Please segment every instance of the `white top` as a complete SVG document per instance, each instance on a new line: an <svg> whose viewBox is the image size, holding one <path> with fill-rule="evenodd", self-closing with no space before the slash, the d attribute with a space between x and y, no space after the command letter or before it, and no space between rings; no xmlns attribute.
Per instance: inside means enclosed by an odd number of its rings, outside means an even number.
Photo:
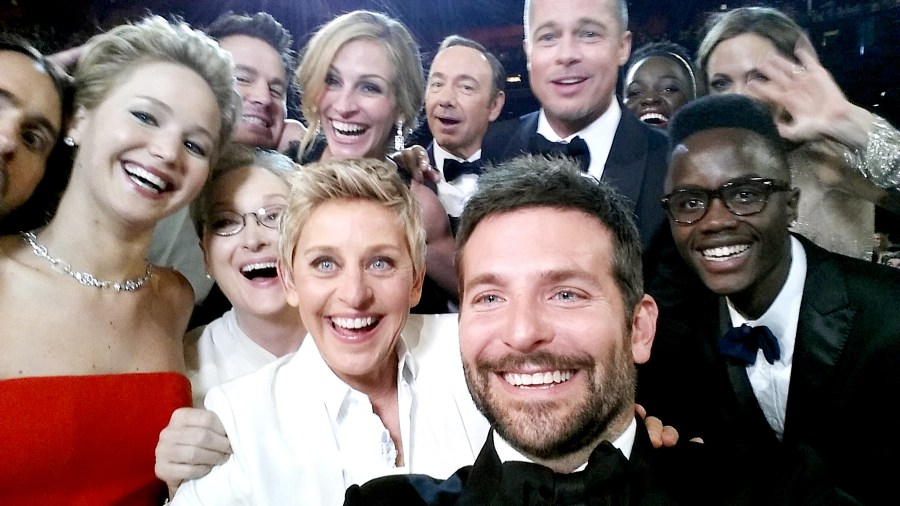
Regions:
<svg viewBox="0 0 900 506"><path fill-rule="evenodd" d="M188 373L192 386L194 405L201 406L208 391L213 387L253 372L276 360L276 356L255 342L240 329L236 317L235 311L233 308L206 326L191 331L185 338L185 345L188 349L195 341L191 338L199 331L203 331L196 343L196 354L186 351L187 362L191 362L192 355L197 357L196 363L188 363Z"/></svg>
<svg viewBox="0 0 900 506"><path fill-rule="evenodd" d="M543 136L551 142L569 142L576 136L581 137L587 145L590 153L590 165L587 172L598 179L602 176L622 114L617 98L612 98L609 106L604 113L585 128L565 138L561 138L550 126L543 109L540 110L537 129L537 133Z"/></svg>
<svg viewBox="0 0 900 506"><path fill-rule="evenodd" d="M441 174L441 179L437 184L438 197L444 208L450 216L457 217L461 215L466 202L477 189L479 175L474 174L464 174L452 181L446 181L443 171L444 160L451 159L463 162L475 162L481 159L482 150L480 149L467 159L464 160L449 153L434 140L433 145L433 151L436 168Z"/></svg>
<svg viewBox="0 0 900 506"><path fill-rule="evenodd" d="M492 434L496 451L501 462L516 461L534 463L531 459L521 453L495 432ZM635 440L637 427L636 419L632 418L631 422L623 433L615 440L610 443L621 452L629 460ZM587 462L576 468L574 472L581 471L586 468Z"/></svg>
<svg viewBox="0 0 900 506"><path fill-rule="evenodd" d="M159 222L154 230L150 248L147 254L147 260L152 264L175 269L185 276L190 283L194 291L195 304L202 302L207 296L213 285L214 281L206 275L204 256L200 246L200 241L189 214L189 209L185 207Z"/></svg>
<svg viewBox="0 0 900 506"><path fill-rule="evenodd" d="M787 402L800 308L805 282L807 267L806 255L802 245L795 237L791 236L791 264L786 282L773 302L761 317L756 320L748 320L735 309L730 300L727 302L732 324L736 327L746 323L752 326L761 325L767 326L776 338L780 348L781 357L772 364L767 363L762 350L758 351L756 363L747 367L747 373L753 390L764 415L780 441L783 437Z"/></svg>
<svg viewBox="0 0 900 506"><path fill-rule="evenodd" d="M210 390L205 404L221 418L234 452L226 463L213 469L207 476L181 485L172 505L276 505L295 504L324 505L341 504L347 487L372 477L400 472L410 472L447 477L463 466L472 464L487 436L489 425L474 405L466 387L459 356L457 315L411 315L403 331L403 343L397 351L402 358L398 380L400 400L401 432L406 468L393 469L387 464L390 448L382 449L383 426L360 401L360 396L338 379L322 359L312 338L308 335L298 351L253 373Z"/></svg>

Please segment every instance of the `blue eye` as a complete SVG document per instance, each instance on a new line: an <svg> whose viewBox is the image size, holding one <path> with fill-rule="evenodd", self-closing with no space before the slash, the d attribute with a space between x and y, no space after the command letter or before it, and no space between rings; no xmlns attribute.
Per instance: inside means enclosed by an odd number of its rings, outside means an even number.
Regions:
<svg viewBox="0 0 900 506"><path fill-rule="evenodd" d="M155 117L151 114L146 112L140 111L132 111L131 114L142 123L153 126L158 126L158 123Z"/></svg>
<svg viewBox="0 0 900 506"><path fill-rule="evenodd" d="M190 140L186 140L183 145L193 154L199 157L205 158L207 155L207 151L205 147L198 143Z"/></svg>
<svg viewBox="0 0 900 506"><path fill-rule="evenodd" d="M320 258L315 260L314 260L312 264L316 270L323 272L329 272L334 271L336 267L335 263L332 259L328 258Z"/></svg>

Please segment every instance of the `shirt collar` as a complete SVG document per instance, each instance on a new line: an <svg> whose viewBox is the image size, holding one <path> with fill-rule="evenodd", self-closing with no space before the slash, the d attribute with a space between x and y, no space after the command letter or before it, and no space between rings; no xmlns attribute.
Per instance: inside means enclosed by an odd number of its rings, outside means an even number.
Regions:
<svg viewBox="0 0 900 506"><path fill-rule="evenodd" d="M501 462L514 461L528 462L532 463L533 460L521 453L495 432L492 432L495 450ZM633 447L636 435L637 425L636 419L632 417L631 422L626 429L616 440L611 442L614 447L621 451L626 458L630 460L630 455ZM587 461L575 470L580 471L586 469Z"/></svg>
<svg viewBox="0 0 900 506"><path fill-rule="evenodd" d="M308 342L313 343L313 349L317 358L313 366L315 370L311 378L316 378L319 382L317 387L320 391L324 403L332 422L335 423L343 405L354 395L366 395L353 389L336 375L329 367L318 351L311 336L306 336L303 347ZM397 342L396 349L398 359L398 386L405 384L410 384L414 382L418 371L414 358L401 335Z"/></svg>
<svg viewBox="0 0 900 506"><path fill-rule="evenodd" d="M792 320L796 321L799 315L799 308L805 282L807 267L807 260L804 248L798 239L791 235L791 263L786 281L768 309L757 320L748 320L738 311L726 296L726 300L732 325L736 327L746 323L752 326L761 325L767 326L775 336L782 350L793 350L796 332L789 331ZM782 353L781 361L789 361L789 357L786 353Z"/></svg>
<svg viewBox="0 0 900 506"><path fill-rule="evenodd" d="M613 97L608 107L598 118L581 130L565 138L561 138L550 125L543 108L539 112L537 132L551 142L569 142L576 136L581 137L587 145L590 153L591 161L589 169L589 173L599 178L602 174L605 165L622 115L622 111L617 99Z"/></svg>
<svg viewBox="0 0 900 506"><path fill-rule="evenodd" d="M473 155L466 159L460 158L452 154L440 146L436 140L433 140L433 148L435 167L443 176L443 170L444 160L451 159L463 162L474 162L480 160L482 151L481 149L477 150Z"/></svg>

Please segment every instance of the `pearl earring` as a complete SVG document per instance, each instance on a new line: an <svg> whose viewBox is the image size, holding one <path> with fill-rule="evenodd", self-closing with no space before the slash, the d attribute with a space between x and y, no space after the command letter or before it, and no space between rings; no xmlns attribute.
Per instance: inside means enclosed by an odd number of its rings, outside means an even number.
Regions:
<svg viewBox="0 0 900 506"><path fill-rule="evenodd" d="M63 140L63 141L66 145L70 147L74 147L75 143L74 139L70 136L66 136Z"/></svg>

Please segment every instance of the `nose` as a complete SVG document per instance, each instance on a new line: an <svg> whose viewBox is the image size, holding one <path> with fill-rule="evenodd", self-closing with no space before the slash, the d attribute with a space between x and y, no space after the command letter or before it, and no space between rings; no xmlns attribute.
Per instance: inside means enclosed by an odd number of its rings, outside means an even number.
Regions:
<svg viewBox="0 0 900 506"><path fill-rule="evenodd" d="M173 130L163 129L158 129L155 133L150 148L151 155L159 159L164 163L169 164L174 163L178 155L182 142L181 134Z"/></svg>
<svg viewBox="0 0 900 506"><path fill-rule="evenodd" d="M259 251L264 247L272 243L273 238L271 236L277 232L267 228L259 224L254 213L249 213L244 216L245 227L240 232L244 248L254 252Z"/></svg>
<svg viewBox="0 0 900 506"><path fill-rule="evenodd" d="M532 351L536 348L552 340L552 332L548 320L548 316L540 304L534 304L524 298L515 299L511 296L507 303L507 309L502 316L506 318L507 330L503 335L505 344L511 348L520 352L525 353Z"/></svg>
<svg viewBox="0 0 900 506"><path fill-rule="evenodd" d="M446 107L453 107L456 102L456 94L455 87L451 84L445 84L438 92L438 102L441 106Z"/></svg>
<svg viewBox="0 0 900 506"><path fill-rule="evenodd" d="M340 116L345 117L350 116L358 110L358 104L356 100L356 97L353 91L350 87L345 87L336 92L338 95L334 104L334 109Z"/></svg>
<svg viewBox="0 0 900 506"><path fill-rule="evenodd" d="M652 91L648 91L640 98L640 104L645 106L652 105L656 104L660 102L660 97L656 92Z"/></svg>
<svg viewBox="0 0 900 506"><path fill-rule="evenodd" d="M575 37L571 35L562 35L556 47L556 59L558 63L565 65L570 65L579 62L582 58L581 47Z"/></svg>
<svg viewBox="0 0 900 506"><path fill-rule="evenodd" d="M246 92L244 98L248 102L263 105L267 105L271 103L272 99L268 84L263 79L257 79L245 87Z"/></svg>
<svg viewBox="0 0 900 506"><path fill-rule="evenodd" d="M737 221L737 217L730 211L719 196L713 198L708 204L707 212L699 223L704 231L715 232L736 227Z"/></svg>
<svg viewBox="0 0 900 506"><path fill-rule="evenodd" d="M6 157L14 152L18 144L19 134L19 128L17 120L5 114L0 119L0 156Z"/></svg>
<svg viewBox="0 0 900 506"><path fill-rule="evenodd" d="M358 309L363 309L369 306L372 299L373 293L364 269L350 267L343 271L339 289L340 291L339 299L351 308Z"/></svg>

